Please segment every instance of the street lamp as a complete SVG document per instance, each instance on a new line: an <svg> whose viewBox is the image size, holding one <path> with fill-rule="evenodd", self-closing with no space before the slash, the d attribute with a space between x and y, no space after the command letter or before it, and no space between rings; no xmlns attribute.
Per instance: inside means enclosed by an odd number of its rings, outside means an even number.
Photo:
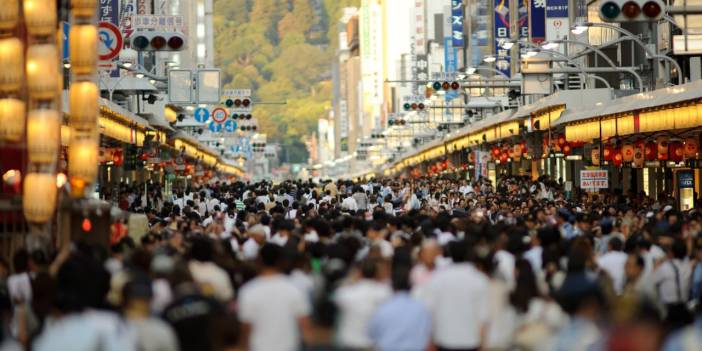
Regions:
<svg viewBox="0 0 702 351"><path fill-rule="evenodd" d="M643 41L631 32L623 28L606 23L582 22L584 23L579 23L571 27L571 32L575 34L581 34L588 30L589 27L598 27L611 29L623 34L625 38L633 41L643 48L648 56L653 59L664 60L669 62L676 68L676 72L678 76L678 84L682 84L684 81L682 70L680 66L676 60L665 55L660 55L651 50Z"/></svg>
<svg viewBox="0 0 702 351"><path fill-rule="evenodd" d="M619 67L600 49L588 43L575 40L565 39L555 40L554 39L553 43L566 43L580 45L585 47L591 50L597 54L605 60L611 67L614 70L628 73L636 78L639 85L639 91L642 92L644 91L643 81L641 77L634 69L625 67Z"/></svg>

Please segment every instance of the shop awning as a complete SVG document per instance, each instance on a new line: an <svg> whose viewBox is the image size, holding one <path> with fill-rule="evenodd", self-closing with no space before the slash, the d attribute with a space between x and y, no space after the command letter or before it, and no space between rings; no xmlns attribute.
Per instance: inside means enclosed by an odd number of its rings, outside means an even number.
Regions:
<svg viewBox="0 0 702 351"><path fill-rule="evenodd" d="M154 85L150 83L148 79L129 76L124 77L116 78L111 77L106 79L100 79L100 90L126 91L157 91L157 89Z"/></svg>
<svg viewBox="0 0 702 351"><path fill-rule="evenodd" d="M563 124L585 120L600 117L619 114L638 110L642 110L689 101L702 99L702 81L695 81L689 83L628 96L613 100L606 100L596 101L591 104L573 110L569 109L563 115L561 119L555 124Z"/></svg>
<svg viewBox="0 0 702 351"><path fill-rule="evenodd" d="M597 102L611 100L611 91L608 89L585 89L583 90L562 90L538 100L530 104L522 106L513 114L513 119L525 118L548 109L564 105L567 110L580 108L584 106L591 106Z"/></svg>

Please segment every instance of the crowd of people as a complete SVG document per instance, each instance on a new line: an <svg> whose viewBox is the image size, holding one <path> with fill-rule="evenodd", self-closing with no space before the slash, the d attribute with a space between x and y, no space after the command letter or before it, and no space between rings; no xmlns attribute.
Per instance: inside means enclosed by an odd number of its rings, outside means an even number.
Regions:
<svg viewBox="0 0 702 351"><path fill-rule="evenodd" d="M629 351L702 349L702 240L702 211L676 211L674 200L664 193L654 198L641 194L606 191L598 193L564 192L560 181L506 175L496 182L434 177L361 181L308 181L212 183L175 190L174 196L120 196L120 208L142 211L148 217L149 231L144 236L126 232L123 222L109 233L110 248L78 242L58 250L17 251L10 263L0 264L0 309L3 325L1 350L263 350L484 350Z"/></svg>

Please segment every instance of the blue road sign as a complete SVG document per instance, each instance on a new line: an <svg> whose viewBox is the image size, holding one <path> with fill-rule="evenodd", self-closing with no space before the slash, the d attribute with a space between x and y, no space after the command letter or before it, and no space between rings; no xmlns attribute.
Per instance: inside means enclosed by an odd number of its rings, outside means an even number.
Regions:
<svg viewBox="0 0 702 351"><path fill-rule="evenodd" d="M231 120L226 120L223 125L226 132L234 132L237 128L237 124L235 121Z"/></svg>
<svg viewBox="0 0 702 351"><path fill-rule="evenodd" d="M209 112L206 108L200 107L199 107L194 110L194 117L197 122L202 123L206 123L209 118Z"/></svg>
<svg viewBox="0 0 702 351"><path fill-rule="evenodd" d="M210 122L209 127L210 131L215 132L221 132L223 128L222 125L222 124L214 122Z"/></svg>

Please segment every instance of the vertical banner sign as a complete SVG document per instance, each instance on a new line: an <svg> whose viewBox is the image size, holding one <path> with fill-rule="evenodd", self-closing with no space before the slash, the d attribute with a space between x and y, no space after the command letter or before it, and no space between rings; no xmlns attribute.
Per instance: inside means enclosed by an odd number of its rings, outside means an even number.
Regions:
<svg viewBox="0 0 702 351"><path fill-rule="evenodd" d="M458 68L458 48L452 46L452 37L444 37L445 56L445 60L444 65L446 73L453 73L457 72ZM447 103L458 96L458 93L453 91L447 91L445 95L445 100ZM449 109L444 109L445 115L449 116L453 112Z"/></svg>
<svg viewBox="0 0 702 351"><path fill-rule="evenodd" d="M452 46L455 48L464 47L464 8L462 0L451 0L451 13L452 21L451 19L452 37Z"/></svg>
<svg viewBox="0 0 702 351"><path fill-rule="evenodd" d="M134 32L133 19L136 14L136 4L135 0L122 0L122 5L120 15L120 24L119 26L122 32L125 39L129 39L133 32Z"/></svg>
<svg viewBox="0 0 702 351"><path fill-rule="evenodd" d="M496 59L495 64L495 68L508 76L511 76L509 50L502 48L501 43L510 39L509 0L495 0L494 17L494 33L495 43L494 43Z"/></svg>
<svg viewBox="0 0 702 351"><path fill-rule="evenodd" d="M413 22L414 32L412 36L415 48L415 53L418 55L426 55L426 21L425 15L426 11L425 4L425 0L414 0L413 17Z"/></svg>
<svg viewBox="0 0 702 351"><path fill-rule="evenodd" d="M119 26L119 0L99 0L98 22L108 22L114 24L115 26ZM110 77L119 77L119 69L115 69L110 72ZM109 44L103 42L102 45ZM97 45L101 45L100 43Z"/></svg>
<svg viewBox="0 0 702 351"><path fill-rule="evenodd" d="M429 67L427 55L416 55L416 80L426 82L429 80L429 74L428 67ZM413 90L413 94L421 95L424 96L425 92L425 84L417 84L415 89Z"/></svg>
<svg viewBox="0 0 702 351"><path fill-rule="evenodd" d="M528 5L529 0L518 0L518 19L519 39L527 40L529 36L529 20L528 22L529 3Z"/></svg>
<svg viewBox="0 0 702 351"><path fill-rule="evenodd" d="M568 12L568 0L546 0L546 28L545 32L547 41L567 38L570 27Z"/></svg>
<svg viewBox="0 0 702 351"><path fill-rule="evenodd" d="M546 0L525 0L529 2L531 21L530 19L531 41L534 43L540 43L546 40L546 28L545 24L546 16Z"/></svg>

